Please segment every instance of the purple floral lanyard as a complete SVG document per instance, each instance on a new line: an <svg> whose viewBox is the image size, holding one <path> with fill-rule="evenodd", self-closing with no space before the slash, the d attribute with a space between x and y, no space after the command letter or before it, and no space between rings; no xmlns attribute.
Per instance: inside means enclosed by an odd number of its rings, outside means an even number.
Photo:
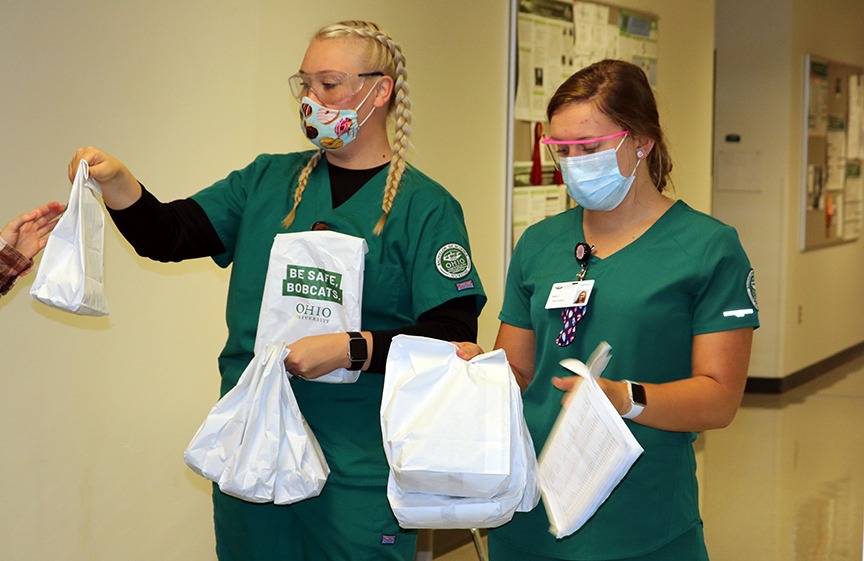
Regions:
<svg viewBox="0 0 864 561"><path fill-rule="evenodd" d="M575 339L576 328L578 323L582 320L587 312L587 303L583 305L563 308L561 312L561 316L563 323L563 327L555 341L558 346L563 347L570 345ZM581 282L587 274L589 258L595 246L580 241L575 247L575 257L580 266L581 270L576 277L576 282Z"/></svg>

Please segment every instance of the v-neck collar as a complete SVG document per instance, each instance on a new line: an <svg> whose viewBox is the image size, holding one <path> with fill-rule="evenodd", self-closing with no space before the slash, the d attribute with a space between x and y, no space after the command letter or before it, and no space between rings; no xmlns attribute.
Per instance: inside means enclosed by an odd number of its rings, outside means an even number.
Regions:
<svg viewBox="0 0 864 561"><path fill-rule="evenodd" d="M685 204L682 200L677 200L663 212L651 226L635 239L615 252L602 258L595 256L591 256L601 262L614 258L620 254L630 251L632 247L636 246L636 249L644 243L649 243L659 230L663 228L663 224L670 219L675 214L679 212L678 208L683 208ZM585 241L584 222L584 208L578 207L575 209L578 213L578 227L579 241Z"/></svg>
<svg viewBox="0 0 864 561"><path fill-rule="evenodd" d="M335 210L351 202L359 192L389 166L389 162L373 168L354 170L338 166L329 162L325 159L326 167L327 189L330 199L329 204L331 209ZM333 179L338 180L338 184L333 183Z"/></svg>

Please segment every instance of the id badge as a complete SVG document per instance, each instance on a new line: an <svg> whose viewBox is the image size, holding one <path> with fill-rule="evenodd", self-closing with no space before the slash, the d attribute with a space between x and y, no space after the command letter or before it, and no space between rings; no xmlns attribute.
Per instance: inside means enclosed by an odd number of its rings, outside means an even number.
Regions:
<svg viewBox="0 0 864 561"><path fill-rule="evenodd" d="M584 306L587 304L593 289L594 280L588 280L563 282L553 284L545 306L546 309L554 309Z"/></svg>

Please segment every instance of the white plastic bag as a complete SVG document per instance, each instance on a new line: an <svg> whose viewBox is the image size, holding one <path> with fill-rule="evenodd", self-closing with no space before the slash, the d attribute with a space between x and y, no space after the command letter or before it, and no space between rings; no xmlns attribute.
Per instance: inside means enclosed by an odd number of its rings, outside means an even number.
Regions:
<svg viewBox="0 0 864 561"><path fill-rule="evenodd" d="M329 474L329 468L318 443L302 416L285 373L283 362L288 353L284 345L269 345L263 354L256 355L241 376L237 384L215 405L185 451L185 461L193 471L217 483L223 492L250 502L288 504L320 494Z"/></svg>
<svg viewBox="0 0 864 561"><path fill-rule="evenodd" d="M514 453L509 487L502 493L490 498L469 498L427 493L409 493L399 488L392 475L388 480L388 498L395 516L403 528L459 529L478 528L494 528L510 521L515 512L528 512L538 505L540 494L536 478L537 464L532 441L522 414L521 396L518 386L514 381L511 395L518 407L514 407L511 431Z"/></svg>
<svg viewBox="0 0 864 561"><path fill-rule="evenodd" d="M81 315L99 316L109 314L103 279L104 239L104 212L99 199L102 193L98 182L89 178L89 168L87 162L82 159L73 182L68 205L49 238L30 292L33 297L44 304Z"/></svg>
<svg viewBox="0 0 864 561"><path fill-rule="evenodd" d="M402 528L492 528L508 522L516 511L528 511L537 506L540 496L536 480L537 462L532 441L522 411L521 394L502 350L484 354L467 363L455 355L455 347L447 342L401 335L394 338L388 359L381 413L385 452L391 468L388 484L388 500ZM456 453L447 451L446 440L454 438L459 442L474 423L490 434L485 440L491 444L493 461L485 461L486 454L474 452L463 456L464 446ZM502 447L495 435L505 435L507 453L502 470L494 448ZM493 412L488 418L493 422L477 421L503 406L507 413ZM481 441L476 441L478 449L487 445ZM413 446L405 447L405 442L414 442ZM434 409L433 418L427 416ZM501 485L490 485L499 480ZM445 481L449 473L451 482Z"/></svg>
<svg viewBox="0 0 864 561"><path fill-rule="evenodd" d="M510 477L510 420L509 373L502 353L488 353L469 363L456 356L454 345L444 341L412 336L398 336L393 338L388 356L381 408L382 429L386 435L385 446L395 480L403 491L422 492L467 497L490 497L501 491L508 485Z"/></svg>
<svg viewBox="0 0 864 561"><path fill-rule="evenodd" d="M236 385L227 392L212 408L185 451L184 458L187 465L198 474L214 482L218 482L227 468L242 440L254 396L260 383L263 369L260 358L256 356L243 372Z"/></svg>
<svg viewBox="0 0 864 561"><path fill-rule="evenodd" d="M291 343L305 336L361 330L363 278L367 245L364 239L331 231L310 231L276 235L272 246L257 329L255 352L260 353L268 344ZM310 381L336 383L354 383L359 377L360 372L338 369Z"/></svg>

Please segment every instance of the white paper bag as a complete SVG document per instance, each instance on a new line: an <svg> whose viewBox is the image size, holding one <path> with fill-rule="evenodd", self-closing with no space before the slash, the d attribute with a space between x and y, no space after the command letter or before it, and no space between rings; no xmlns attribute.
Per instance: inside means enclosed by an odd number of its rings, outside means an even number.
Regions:
<svg viewBox="0 0 864 561"><path fill-rule="evenodd" d="M457 529L478 528L494 528L510 521L515 512L528 512L538 505L540 494L536 478L537 464L533 444L522 413L520 390L514 380L511 392L514 404L511 431L513 450L510 484L504 492L491 498L458 497L431 493L410 493L400 489L391 472L388 482L388 499L401 528Z"/></svg>
<svg viewBox="0 0 864 561"><path fill-rule="evenodd" d="M365 239L330 231L310 231L276 235L272 246L257 330L255 349L256 355L270 344L291 343L305 336L353 331L360 331L365 254L368 250ZM339 369L309 381L336 383L354 383L361 372Z"/></svg>
<svg viewBox="0 0 864 561"><path fill-rule="evenodd" d="M402 528L492 528L508 522L516 511L529 511L538 504L540 495L536 480L537 462L532 441L523 416L521 394L502 350L484 354L467 363L455 356L455 347L446 342L402 335L394 337L388 361L381 415L386 455L391 468L388 484L388 498L394 513ZM506 435L508 450L503 487L487 496L465 496L451 491L466 487L465 470L471 472L470 479L488 484L493 478L476 478L479 474L474 466L466 466L465 458L453 452L447 453L445 445L429 448L436 456L430 463L436 470L425 471L428 481L437 485L446 479L446 472L440 471L441 466L450 466L453 481L438 488L424 482L423 470L416 470L407 477L404 465L419 466L419 461L407 456L420 450L423 444L407 449L403 446L400 452L401 474L395 465L398 441L390 431L402 423L397 419L410 409L411 399L418 410L431 406L451 420L427 419L421 414L409 415L419 431L400 430L408 439L434 431L440 425L461 427L463 433L478 415L482 417L487 409L497 409L485 398L476 399L470 405L474 410L469 417L462 417L464 410L457 408L451 410L451 398L456 405L461 401L460 387L479 383L482 387L483 377L496 378L489 395L501 401L508 412L505 426L486 425L488 429ZM396 380L409 375L408 370L417 374L418 387L409 392L402 393ZM459 373L465 366L483 373L479 377L439 375L448 367ZM446 385L456 386L454 391L445 391L443 396L435 393L431 388ZM427 492L410 491L399 484L403 478L411 488L426 488ZM422 390L425 385L429 391L426 395L413 394L413 390ZM504 382L503 396L497 389L498 379ZM469 486L467 492L477 495L476 489ZM495 478L502 473L490 472ZM462 363L451 362L452 357Z"/></svg>
<svg viewBox="0 0 864 561"><path fill-rule="evenodd" d="M104 239L104 213L99 199L102 193L98 182L89 178L89 168L86 161L81 160L73 183L67 208L49 237L34 281L29 292L33 297L44 304L81 315L99 316L109 314L103 281Z"/></svg>
<svg viewBox="0 0 864 561"><path fill-rule="evenodd" d="M488 498L503 490L510 482L510 425L509 373L503 353L488 353L468 363L455 355L456 347L448 342L420 337L399 335L393 338L388 356L381 408L382 430L385 436L385 448L396 481L402 490L468 497Z"/></svg>
<svg viewBox="0 0 864 561"><path fill-rule="evenodd" d="M286 375L283 362L288 353L284 345L269 345L263 354L255 356L234 387L215 405L185 451L185 461L193 471L217 483L223 492L250 502L288 504L320 494L330 471L317 440L302 417Z"/></svg>

